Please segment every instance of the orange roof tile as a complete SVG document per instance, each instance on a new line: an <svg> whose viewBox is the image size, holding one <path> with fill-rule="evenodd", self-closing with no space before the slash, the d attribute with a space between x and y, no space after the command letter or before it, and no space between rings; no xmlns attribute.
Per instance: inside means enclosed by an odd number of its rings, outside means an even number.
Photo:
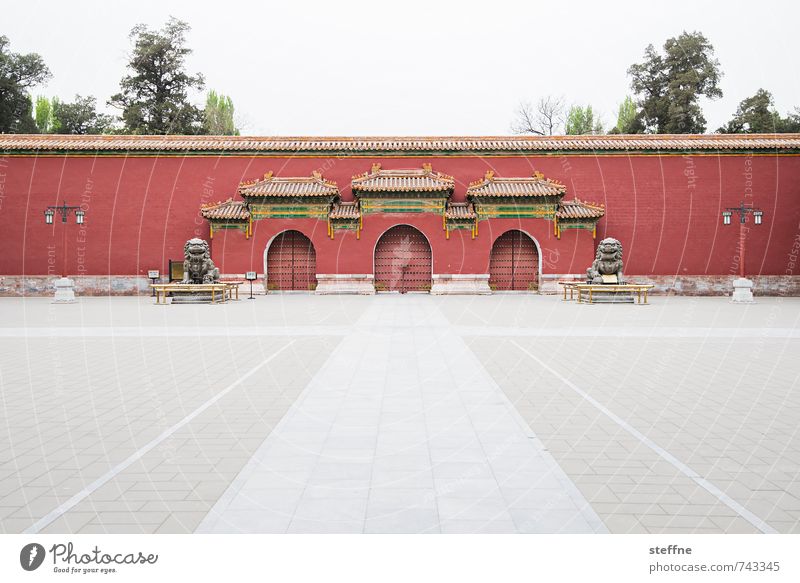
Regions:
<svg viewBox="0 0 800 583"><path fill-rule="evenodd" d="M604 206L593 203L588 203L575 199L566 201L562 200L559 205L556 215L559 220L580 219L598 219L603 217L605 213Z"/></svg>
<svg viewBox="0 0 800 583"><path fill-rule="evenodd" d="M275 177L271 171L265 174L263 178L240 183L238 191L241 196L246 197L333 197L338 195L339 191L335 182L326 180L316 171L309 177Z"/></svg>
<svg viewBox="0 0 800 583"><path fill-rule="evenodd" d="M533 177L496 177L493 171L487 171L483 179L471 182L467 190L467 196L478 197L552 197L563 196L566 192L566 187L559 182L545 178L540 172L534 172Z"/></svg>
<svg viewBox="0 0 800 583"><path fill-rule="evenodd" d="M474 219L477 217L473 204L468 202L455 203L453 202L448 202L446 206L445 213L446 218L451 219Z"/></svg>
<svg viewBox="0 0 800 583"><path fill-rule="evenodd" d="M250 214L242 201L233 201L231 197L225 201L201 205L200 212L203 217L210 220L223 220L244 221L249 220Z"/></svg>
<svg viewBox="0 0 800 583"><path fill-rule="evenodd" d="M717 134L705 135L683 134L590 135L574 136L509 136L486 137L470 136L436 137L285 137L217 136L103 135L50 135L0 134L0 150L59 151L115 151L176 152L230 151L243 152L446 152L471 152L606 151L765 150L777 151L791 149L800 149L800 134Z"/></svg>
<svg viewBox="0 0 800 583"><path fill-rule="evenodd" d="M350 219L355 220L360 218L361 214L359 204L357 201L348 202L338 201L333 204L333 205L329 214L329 219Z"/></svg>
<svg viewBox="0 0 800 583"><path fill-rule="evenodd" d="M423 164L422 169L383 169L380 164L374 163L371 171L352 177L352 188L354 192L399 192L403 191L418 192L444 192L453 190L455 185L454 177L432 170L431 164Z"/></svg>

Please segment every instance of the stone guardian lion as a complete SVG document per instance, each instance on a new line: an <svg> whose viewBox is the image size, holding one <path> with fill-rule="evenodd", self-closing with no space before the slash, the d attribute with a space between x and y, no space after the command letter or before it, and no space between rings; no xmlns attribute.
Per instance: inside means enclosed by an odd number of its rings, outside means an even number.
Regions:
<svg viewBox="0 0 800 583"><path fill-rule="evenodd" d="M187 241L184 247L184 274L182 283L194 283L199 284L218 283L220 275L219 270L214 264L210 257L210 249L208 243L204 240L198 238L194 238Z"/></svg>
<svg viewBox="0 0 800 583"><path fill-rule="evenodd" d="M616 276L617 281L614 283L623 284L623 267L622 254L623 250L622 245L619 241L613 238L605 238L599 244L596 253L596 258L587 272L587 283L600 284L604 283L603 276Z"/></svg>

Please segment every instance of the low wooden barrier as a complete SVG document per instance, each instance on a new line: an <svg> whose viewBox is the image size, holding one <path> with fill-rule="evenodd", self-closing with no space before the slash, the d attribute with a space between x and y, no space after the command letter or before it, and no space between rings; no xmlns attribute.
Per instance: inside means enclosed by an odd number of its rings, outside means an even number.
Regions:
<svg viewBox="0 0 800 583"><path fill-rule="evenodd" d="M222 281L217 283L209 284L172 283L162 284L150 284L156 293L156 304L167 304L167 295L174 292L188 292L211 293L211 303L217 303L218 298L221 303L232 299L239 300L239 286L244 282L238 281Z"/></svg>
<svg viewBox="0 0 800 583"><path fill-rule="evenodd" d="M611 293L637 293L638 304L648 304L648 294L649 290L656 286L652 284L593 284L573 282L559 282L564 291L563 301L567 301L567 293L569 290L569 300L577 299L578 303L594 303L594 292Z"/></svg>

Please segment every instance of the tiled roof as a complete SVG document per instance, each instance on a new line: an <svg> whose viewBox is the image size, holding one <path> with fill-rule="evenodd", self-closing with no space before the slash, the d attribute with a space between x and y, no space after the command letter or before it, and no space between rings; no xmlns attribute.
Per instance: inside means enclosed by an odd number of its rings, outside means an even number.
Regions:
<svg viewBox="0 0 800 583"><path fill-rule="evenodd" d="M333 197L339 194L338 188L335 182L323 179L320 173L315 171L310 177L275 177L271 171L265 174L263 178L240 183L238 191L241 196L246 197Z"/></svg>
<svg viewBox="0 0 800 583"><path fill-rule="evenodd" d="M250 214L245 206L243 201L234 201L230 197L227 201L201 205L200 213L203 217L210 220L219 220L248 221Z"/></svg>
<svg viewBox="0 0 800 583"><path fill-rule="evenodd" d="M423 164L422 169L382 169L380 164L374 163L370 172L354 176L352 180L352 187L354 192L399 192L403 191L420 192L436 192L453 191L455 184L454 177L433 171L430 164Z"/></svg>
<svg viewBox="0 0 800 583"><path fill-rule="evenodd" d="M355 220L360 218L361 214L358 202L356 201L348 202L337 201L333 205L329 214L329 219L350 219Z"/></svg>
<svg viewBox="0 0 800 583"><path fill-rule="evenodd" d="M44 135L0 134L0 150L62 151L69 150L111 151L180 152L226 151L269 152L483 152L501 151L524 152L549 151L600 151L769 150L800 149L800 134L744 134L680 135L655 134L560 136L438 137L292 137L202 136Z"/></svg>
<svg viewBox="0 0 800 583"><path fill-rule="evenodd" d="M598 219L603 217L605 213L604 206L593 203L582 202L576 198L575 199L566 201L562 200L559 205L556 215L559 220L566 219Z"/></svg>
<svg viewBox="0 0 800 583"><path fill-rule="evenodd" d="M445 212L446 219L475 219L477 216L472 203L466 202L456 203L448 202Z"/></svg>
<svg viewBox="0 0 800 583"><path fill-rule="evenodd" d="M495 177L493 171L488 171L483 179L471 182L467 190L467 196L490 197L541 197L545 196L552 197L563 196L567 188L559 182L545 178L540 172L534 172L533 177Z"/></svg>

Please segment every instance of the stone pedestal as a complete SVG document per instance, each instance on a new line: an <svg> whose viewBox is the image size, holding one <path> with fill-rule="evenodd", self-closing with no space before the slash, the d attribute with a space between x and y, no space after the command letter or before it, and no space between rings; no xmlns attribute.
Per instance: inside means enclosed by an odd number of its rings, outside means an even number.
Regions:
<svg viewBox="0 0 800 583"><path fill-rule="evenodd" d="M734 280L733 283L734 291L731 299L732 303L754 303L753 295L752 291L753 281L741 277Z"/></svg>
<svg viewBox="0 0 800 583"><path fill-rule="evenodd" d="M320 295L343 294L366 295L371 295L375 294L374 278L373 274L316 274L317 282L317 286L315 290L315 294Z"/></svg>
<svg viewBox="0 0 800 583"><path fill-rule="evenodd" d="M611 303L618 304L631 304L635 303L633 292L614 292L592 291L592 303L599 304ZM588 303L589 299L589 295L587 291L582 294L582 301Z"/></svg>
<svg viewBox="0 0 800 583"><path fill-rule="evenodd" d="M55 286L55 295L52 303L73 303L77 302L74 291L74 283L72 279L65 277L63 277L56 280L54 284Z"/></svg>
<svg viewBox="0 0 800 583"><path fill-rule="evenodd" d="M430 293L433 295L489 295L492 293L489 285L489 274L434 274Z"/></svg>

